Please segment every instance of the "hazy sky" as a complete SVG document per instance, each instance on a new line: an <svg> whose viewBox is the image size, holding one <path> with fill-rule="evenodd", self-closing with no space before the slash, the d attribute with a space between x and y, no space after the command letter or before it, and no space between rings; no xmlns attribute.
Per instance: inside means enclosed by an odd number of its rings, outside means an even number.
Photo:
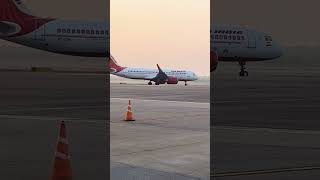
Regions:
<svg viewBox="0 0 320 180"><path fill-rule="evenodd" d="M209 23L210 19L209 14L210 10L209 6L210 0L111 0L111 51L121 65L134 66L154 67L157 62L163 67L174 68L183 68L193 70L199 74L204 75L208 74L209 68ZM218 24L242 24L254 27L259 30L271 33L280 43L286 46L306 45L311 46L320 46L320 24L318 20L320 3L318 0L308 0L302 1L288 0L211 0L211 22ZM65 1L61 0L50 1L26 0L26 3L30 9L38 14L64 18L89 18L87 19L107 17L107 1L95 0L80 1L72 0Z"/></svg>
<svg viewBox="0 0 320 180"><path fill-rule="evenodd" d="M157 62L164 68L176 68L189 69L194 71L200 75L209 75L209 48L210 9L209 0L117 0L111 0L111 52L117 60L119 64L130 66L139 66L156 68Z"/></svg>
<svg viewBox="0 0 320 180"><path fill-rule="evenodd" d="M111 9L111 52L117 60L119 64L126 66L136 66L156 68L157 62L164 68L190 69L201 75L209 75L209 45L210 9L210 0L132 0L112 0L110 5ZM26 3L30 9L38 14L61 18L101 18L106 16L107 1L95 0L80 1L70 0L67 1L61 0L50 1L26 0Z"/></svg>

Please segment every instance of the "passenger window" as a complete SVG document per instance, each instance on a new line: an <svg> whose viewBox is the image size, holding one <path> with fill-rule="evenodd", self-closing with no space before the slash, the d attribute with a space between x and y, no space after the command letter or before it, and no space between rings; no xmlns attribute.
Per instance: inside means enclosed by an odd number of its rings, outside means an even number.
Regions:
<svg viewBox="0 0 320 180"><path fill-rule="evenodd" d="M233 40L236 40L236 36L233 36Z"/></svg>
<svg viewBox="0 0 320 180"><path fill-rule="evenodd" d="M72 29L72 34L76 33L75 32L75 29Z"/></svg>
<svg viewBox="0 0 320 180"><path fill-rule="evenodd" d="M81 31L82 34L85 34L85 30L83 28Z"/></svg>
<svg viewBox="0 0 320 180"><path fill-rule="evenodd" d="M224 35L224 39L227 40L228 36L226 35Z"/></svg>
<svg viewBox="0 0 320 180"><path fill-rule="evenodd" d="M228 40L232 40L232 36L230 34L228 37Z"/></svg>
<svg viewBox="0 0 320 180"><path fill-rule="evenodd" d="M237 40L240 40L240 36L237 36Z"/></svg>
<svg viewBox="0 0 320 180"><path fill-rule="evenodd" d="M242 38L240 39L245 40L245 37L243 36L240 37Z"/></svg>
<svg viewBox="0 0 320 180"><path fill-rule="evenodd" d="M104 34L104 31L102 30L101 29L100 34Z"/></svg>
<svg viewBox="0 0 320 180"><path fill-rule="evenodd" d="M57 29L57 33L61 33L61 29L59 29L61 28Z"/></svg>
<svg viewBox="0 0 320 180"><path fill-rule="evenodd" d="M70 29L67 29L67 33L70 33Z"/></svg>
<svg viewBox="0 0 320 180"><path fill-rule="evenodd" d="M108 29L107 31L106 29L105 34L108 35L109 33Z"/></svg>
<svg viewBox="0 0 320 180"><path fill-rule="evenodd" d="M90 34L90 30L86 30L86 34Z"/></svg>
<svg viewBox="0 0 320 180"><path fill-rule="evenodd" d="M98 30L96 30L96 34L100 34L100 31Z"/></svg>
<svg viewBox="0 0 320 180"><path fill-rule="evenodd" d="M96 32L93 30L91 30L91 34L94 34Z"/></svg>
<svg viewBox="0 0 320 180"><path fill-rule="evenodd" d="M66 29L62 29L62 33L66 33Z"/></svg>
<svg viewBox="0 0 320 180"><path fill-rule="evenodd" d="M80 34L81 33L80 29L77 29L77 33Z"/></svg>

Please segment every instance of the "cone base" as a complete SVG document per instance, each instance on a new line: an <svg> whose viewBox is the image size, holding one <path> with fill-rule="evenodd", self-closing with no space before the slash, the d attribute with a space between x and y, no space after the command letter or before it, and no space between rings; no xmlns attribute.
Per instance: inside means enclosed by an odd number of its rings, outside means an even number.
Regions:
<svg viewBox="0 0 320 180"><path fill-rule="evenodd" d="M133 119L126 119L123 121L136 121Z"/></svg>

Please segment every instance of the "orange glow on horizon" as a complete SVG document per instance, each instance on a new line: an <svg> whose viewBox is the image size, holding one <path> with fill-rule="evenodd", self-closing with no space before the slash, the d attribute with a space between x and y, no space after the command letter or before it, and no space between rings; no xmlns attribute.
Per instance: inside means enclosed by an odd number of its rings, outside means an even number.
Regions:
<svg viewBox="0 0 320 180"><path fill-rule="evenodd" d="M163 68L186 69L191 70L201 76L205 75L209 75L209 63L210 36L209 32L210 26L210 0L204 0L199 1L193 0L174 1L168 0L159 0L155 1L145 0L113 0L111 3L111 53L121 65L137 67L156 68L156 63L160 64Z"/></svg>

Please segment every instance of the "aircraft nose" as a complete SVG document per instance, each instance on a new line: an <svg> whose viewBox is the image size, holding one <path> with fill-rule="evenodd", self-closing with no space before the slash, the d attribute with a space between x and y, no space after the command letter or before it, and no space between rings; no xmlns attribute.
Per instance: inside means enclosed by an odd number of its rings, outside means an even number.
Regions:
<svg viewBox="0 0 320 180"><path fill-rule="evenodd" d="M198 76L194 74L194 80L198 80Z"/></svg>

